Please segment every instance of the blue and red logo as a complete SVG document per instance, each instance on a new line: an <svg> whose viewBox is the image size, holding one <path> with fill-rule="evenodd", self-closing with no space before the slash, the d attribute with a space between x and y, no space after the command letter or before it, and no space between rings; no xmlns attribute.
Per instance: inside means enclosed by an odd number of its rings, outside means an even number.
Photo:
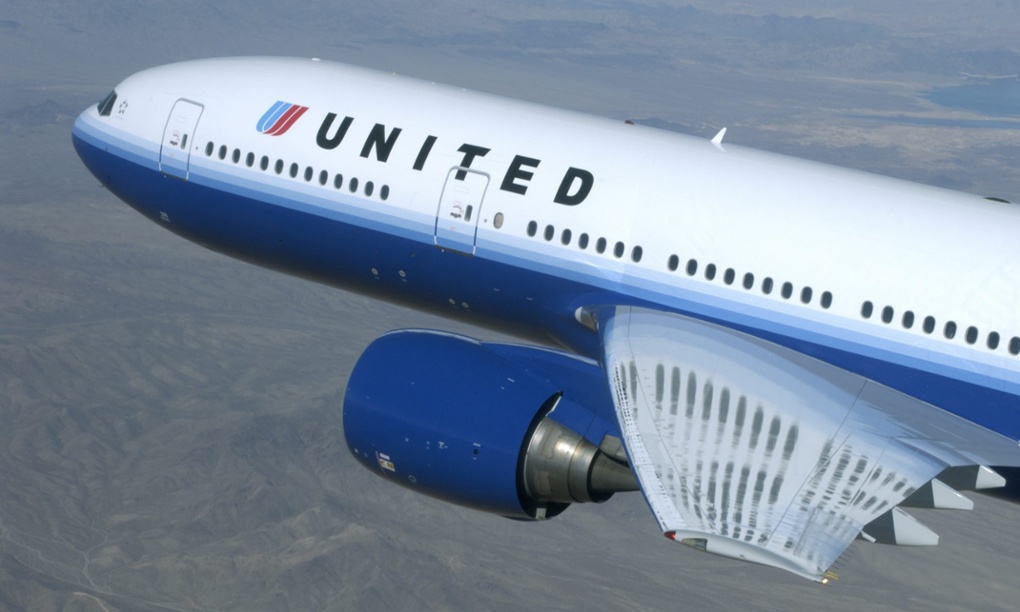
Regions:
<svg viewBox="0 0 1020 612"><path fill-rule="evenodd" d="M290 128L308 109L308 107L293 104L281 101L277 101L260 119L257 124L257 130L261 133L276 136L286 133Z"/></svg>

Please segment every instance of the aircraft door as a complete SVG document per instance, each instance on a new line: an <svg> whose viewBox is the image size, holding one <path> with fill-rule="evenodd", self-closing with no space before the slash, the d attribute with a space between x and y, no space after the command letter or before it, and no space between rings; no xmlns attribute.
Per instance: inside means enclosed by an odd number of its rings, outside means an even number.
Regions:
<svg viewBox="0 0 1020 612"><path fill-rule="evenodd" d="M435 229L435 243L438 247L473 255L475 251L478 224L481 217L481 210L489 179L487 174L465 168L452 168L447 176L440 200Z"/></svg>
<svg viewBox="0 0 1020 612"><path fill-rule="evenodd" d="M167 175L186 180L188 179L190 153L195 148L194 137L198 122L203 110L203 105L183 99L179 99L175 103L166 124L160 150L160 171Z"/></svg>

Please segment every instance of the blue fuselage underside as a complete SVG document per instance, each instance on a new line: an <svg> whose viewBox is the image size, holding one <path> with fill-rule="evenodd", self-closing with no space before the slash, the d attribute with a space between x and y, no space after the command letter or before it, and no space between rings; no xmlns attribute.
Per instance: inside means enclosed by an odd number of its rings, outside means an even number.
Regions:
<svg viewBox="0 0 1020 612"><path fill-rule="evenodd" d="M259 198L252 190L218 188L165 176L155 165L143 165L109 151L103 144L75 130L74 147L89 169L114 193L149 218L186 239L241 260L347 290L362 293L547 344L560 344L588 357L599 358L598 336L575 319L576 309L596 305L637 305L676 311L710 320L783 345L859 374L940 407L1015 440L1020 439L1020 414L1014 394L826 345L824 339L796 338L736 322L637 299L622 288L611 290L487 258L482 254L470 256L437 248L431 240L414 239L336 219L331 219Z"/></svg>

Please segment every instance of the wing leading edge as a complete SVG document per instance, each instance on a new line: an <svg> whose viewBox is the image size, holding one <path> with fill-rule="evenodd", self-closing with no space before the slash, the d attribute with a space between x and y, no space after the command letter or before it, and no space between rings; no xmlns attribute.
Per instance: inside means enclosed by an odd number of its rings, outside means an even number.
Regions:
<svg viewBox="0 0 1020 612"><path fill-rule="evenodd" d="M935 478L941 474L957 488L1000 486L1005 482L983 465L1020 465L1020 450L1014 442L935 407L857 375L746 334L679 315L630 307L605 307L592 310L603 344L603 363L631 464L660 528L669 537L703 551L784 569L823 583L835 576L829 569L856 537L898 544L937 544L938 536L897 507L901 504L967 509L970 502Z"/></svg>

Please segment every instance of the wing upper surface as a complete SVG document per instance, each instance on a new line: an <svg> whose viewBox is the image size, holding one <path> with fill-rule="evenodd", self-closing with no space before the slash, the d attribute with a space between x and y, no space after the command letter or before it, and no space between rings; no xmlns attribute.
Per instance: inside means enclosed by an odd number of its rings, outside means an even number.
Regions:
<svg viewBox="0 0 1020 612"><path fill-rule="evenodd" d="M778 567L815 580L825 580L830 567L865 527L881 518L893 526L899 544L935 544L938 537L896 507L952 465L1018 465L1020 452L1014 442L918 400L841 369L746 334L674 314L629 307L608 307L595 311L604 349L604 364L631 463L661 529L679 541L704 551Z"/></svg>

